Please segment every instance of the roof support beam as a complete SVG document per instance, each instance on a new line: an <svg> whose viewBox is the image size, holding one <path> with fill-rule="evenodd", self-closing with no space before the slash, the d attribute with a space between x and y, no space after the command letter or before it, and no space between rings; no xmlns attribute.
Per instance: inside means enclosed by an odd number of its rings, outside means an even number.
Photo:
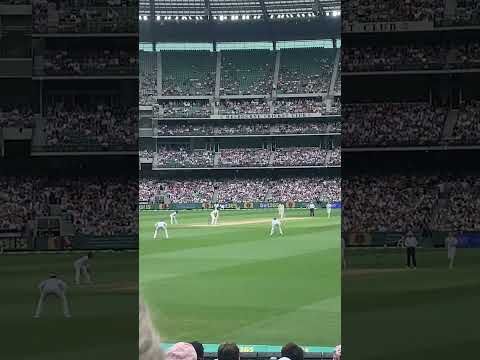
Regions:
<svg viewBox="0 0 480 360"><path fill-rule="evenodd" d="M264 19L264 21L269 22L270 20L268 11L265 4L264 0L258 0L261 6Z"/></svg>
<svg viewBox="0 0 480 360"><path fill-rule="evenodd" d="M208 21L212 21L213 19L211 10L210 5L210 0L204 0L205 7L205 11L207 18Z"/></svg>

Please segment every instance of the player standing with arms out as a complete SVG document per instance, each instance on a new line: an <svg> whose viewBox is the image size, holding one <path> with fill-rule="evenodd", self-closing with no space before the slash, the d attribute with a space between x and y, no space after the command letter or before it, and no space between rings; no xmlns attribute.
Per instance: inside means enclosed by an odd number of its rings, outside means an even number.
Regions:
<svg viewBox="0 0 480 360"><path fill-rule="evenodd" d="M90 275L90 260L93 256L93 252L89 252L87 255L83 256L75 261L74 260L75 279L75 283L76 285L80 285L81 279L82 274L86 280L87 284L92 284L91 278Z"/></svg>
<svg viewBox="0 0 480 360"><path fill-rule="evenodd" d="M219 215L219 211L218 209L214 209L210 214L211 220L211 225L216 225L218 222Z"/></svg>
<svg viewBox="0 0 480 360"><path fill-rule="evenodd" d="M280 219L284 219L285 207L283 203L280 203L278 206L278 211L279 217Z"/></svg>
<svg viewBox="0 0 480 360"><path fill-rule="evenodd" d="M176 211L175 211L170 214L170 222L173 226L173 224L178 224L178 222L176 216L178 212Z"/></svg>
<svg viewBox="0 0 480 360"><path fill-rule="evenodd" d="M310 217L314 217L315 215L315 205L312 201L309 205L309 215Z"/></svg>
<svg viewBox="0 0 480 360"><path fill-rule="evenodd" d="M273 236L275 232L279 231L280 235L283 235L283 232L281 226L281 221L278 219L274 217L271 224L271 229L270 236Z"/></svg>
<svg viewBox="0 0 480 360"><path fill-rule="evenodd" d="M449 233L445 240L445 245L447 248L447 254L449 261L449 269L453 269L454 261L456 253L456 248L458 243L458 239L452 231L451 233Z"/></svg>
<svg viewBox="0 0 480 360"><path fill-rule="evenodd" d="M165 234L165 238L167 239L169 238L167 228L167 223L163 221L162 221L155 223L155 230L153 238L156 239L158 232L163 230Z"/></svg>
<svg viewBox="0 0 480 360"><path fill-rule="evenodd" d="M327 217L330 218L331 216L331 212L332 206L328 201L326 205Z"/></svg>
<svg viewBox="0 0 480 360"><path fill-rule="evenodd" d="M38 287L40 291L40 295L36 309L34 317L39 318L43 309L43 304L45 300L48 296L53 295L61 299L63 308L64 315L67 319L71 317L69 309L68 302L66 296L66 289L67 287L65 282L57 278L56 274L52 273L49 278L41 282Z"/></svg>

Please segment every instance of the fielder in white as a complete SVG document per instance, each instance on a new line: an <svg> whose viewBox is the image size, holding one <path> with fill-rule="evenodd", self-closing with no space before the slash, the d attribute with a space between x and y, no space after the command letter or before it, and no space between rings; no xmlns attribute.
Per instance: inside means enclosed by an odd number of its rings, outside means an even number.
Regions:
<svg viewBox="0 0 480 360"><path fill-rule="evenodd" d="M68 302L66 296L66 289L67 287L65 282L57 278L56 274L51 273L49 278L41 282L38 287L40 291L40 295L36 309L34 317L39 318L41 314L43 307L44 301L48 296L53 295L61 299L62 304L63 308L63 312L65 317L69 318L71 317L69 309Z"/></svg>
<svg viewBox="0 0 480 360"><path fill-rule="evenodd" d="M219 211L220 210L216 209L214 210L210 213L211 221L211 225L216 225L218 222L219 215Z"/></svg>
<svg viewBox="0 0 480 360"><path fill-rule="evenodd" d="M327 217L330 218L331 216L331 212L332 206L328 201L326 205Z"/></svg>
<svg viewBox="0 0 480 360"><path fill-rule="evenodd" d="M285 209L284 203L283 205L281 202L278 206L278 210L279 216L280 219L284 219Z"/></svg>
<svg viewBox="0 0 480 360"><path fill-rule="evenodd" d="M175 211L171 213L170 216L170 223L173 224L178 224L177 217L176 219L177 211Z"/></svg>
<svg viewBox="0 0 480 360"><path fill-rule="evenodd" d="M281 226L281 221L276 218L273 218L271 225L271 229L270 236L273 236L275 232L279 231L280 235L283 235L283 232Z"/></svg>
<svg viewBox="0 0 480 360"><path fill-rule="evenodd" d="M449 268L452 269L454 264L454 261L456 253L456 249L458 242L458 240L454 233L449 233L445 240L445 245L447 248L447 254L449 261Z"/></svg>
<svg viewBox="0 0 480 360"><path fill-rule="evenodd" d="M78 286L79 285L81 281L81 276L83 275L86 280L87 283L90 284L92 283L90 275L89 266L90 268L90 260L93 256L93 252L89 252L88 254L74 261L75 278L75 282Z"/></svg>
<svg viewBox="0 0 480 360"><path fill-rule="evenodd" d="M153 238L156 239L158 232L163 230L165 234L165 238L167 239L169 238L167 228L167 223L163 221L162 221L155 223L155 230Z"/></svg>

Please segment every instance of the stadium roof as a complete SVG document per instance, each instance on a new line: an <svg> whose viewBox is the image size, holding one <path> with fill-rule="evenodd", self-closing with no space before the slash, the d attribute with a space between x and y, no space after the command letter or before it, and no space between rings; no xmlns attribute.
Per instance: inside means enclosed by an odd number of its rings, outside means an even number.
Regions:
<svg viewBox="0 0 480 360"><path fill-rule="evenodd" d="M139 0L140 4L139 15L141 20L204 20L234 20L278 19L297 17L310 17L320 15L339 16L341 11L340 0Z"/></svg>

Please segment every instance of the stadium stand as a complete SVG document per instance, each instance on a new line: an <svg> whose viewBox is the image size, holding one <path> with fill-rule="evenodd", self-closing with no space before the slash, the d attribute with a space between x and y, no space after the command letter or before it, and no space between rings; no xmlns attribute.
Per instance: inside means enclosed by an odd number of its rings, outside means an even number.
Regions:
<svg viewBox="0 0 480 360"><path fill-rule="evenodd" d="M268 50L231 50L229 51L222 51L221 88L220 87L221 94L228 95L252 95L267 94L271 93L272 87L274 67L274 53Z"/></svg>
<svg viewBox="0 0 480 360"><path fill-rule="evenodd" d="M309 48L307 49L286 49L281 51L281 61L277 91L282 94L290 94L294 93L299 94L324 93L328 91L332 74L335 49Z"/></svg>
<svg viewBox="0 0 480 360"><path fill-rule="evenodd" d="M207 51L165 51L161 53L163 72L163 95L175 96L176 95L212 95L215 88L215 70L216 58L215 54Z"/></svg>
<svg viewBox="0 0 480 360"><path fill-rule="evenodd" d="M226 178L219 179L203 178L166 180L144 178L140 183L139 194L140 201L151 201L158 194L166 192L174 203L181 203L210 202L215 192L219 193L219 201L223 202L236 201L264 201L269 198L273 201L281 201L285 202L291 200L301 202L306 202L319 199L333 201L339 201L341 197L340 178L302 177L286 177L281 179L263 178L248 178L244 179Z"/></svg>

